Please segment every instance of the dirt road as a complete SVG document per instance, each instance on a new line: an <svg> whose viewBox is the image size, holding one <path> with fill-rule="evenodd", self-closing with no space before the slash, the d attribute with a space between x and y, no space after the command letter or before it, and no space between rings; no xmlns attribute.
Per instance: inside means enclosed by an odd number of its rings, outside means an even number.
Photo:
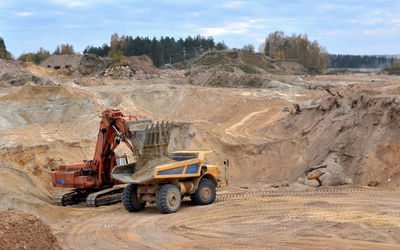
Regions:
<svg viewBox="0 0 400 250"><path fill-rule="evenodd" d="M248 248L257 248L332 249L400 249L400 191L362 187L325 188L301 190L290 188L271 189L264 186L246 187L228 188L220 191L214 204L207 206L191 206L188 200L177 213L166 215L160 214L154 206L147 206L144 211L137 213L129 213L119 204L94 209L82 208L74 208L75 216L68 220L52 225L58 235L61 245L67 249L111 249L154 248L158 249L197 248L223 248L227 249Z"/></svg>

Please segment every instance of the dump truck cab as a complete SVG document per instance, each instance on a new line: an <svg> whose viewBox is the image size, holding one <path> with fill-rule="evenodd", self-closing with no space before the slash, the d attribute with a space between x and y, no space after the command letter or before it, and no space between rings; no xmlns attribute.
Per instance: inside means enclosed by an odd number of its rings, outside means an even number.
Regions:
<svg viewBox="0 0 400 250"><path fill-rule="evenodd" d="M131 212L139 211L144 208L146 203L156 203L158 210L163 213L170 213L175 212L180 208L181 201L184 196L189 196L193 203L199 205L207 205L214 201L216 194L216 187L227 186L226 169L225 165L225 172L220 166L208 163L205 156L213 151L176 151L169 154L168 159L162 164L153 166L149 165L145 170L136 168L135 164L130 164L123 166L118 166L114 168L111 174L113 178L125 183L130 183L124 190L122 199L124 207Z"/></svg>

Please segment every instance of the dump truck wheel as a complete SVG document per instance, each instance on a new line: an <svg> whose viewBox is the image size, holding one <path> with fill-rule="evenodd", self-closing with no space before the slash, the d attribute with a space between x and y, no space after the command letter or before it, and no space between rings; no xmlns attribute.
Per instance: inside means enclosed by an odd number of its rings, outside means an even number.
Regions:
<svg viewBox="0 0 400 250"><path fill-rule="evenodd" d="M147 202L144 202L140 203L137 196L137 189L138 185L136 184L130 184L124 188L122 196L122 201L123 205L127 211L132 212L136 212L141 210L145 207L146 203Z"/></svg>
<svg viewBox="0 0 400 250"><path fill-rule="evenodd" d="M214 183L214 182L207 178L204 178L200 180L198 188L194 193L190 195L191 200L193 204L200 205L206 205L211 204L214 200L216 196L216 187Z"/></svg>
<svg viewBox="0 0 400 250"><path fill-rule="evenodd" d="M179 208L181 204L181 195L179 189L175 186L171 184L166 184L161 187L157 192L156 197L156 205L158 210L162 213L169 214L167 213L172 213L176 212Z"/></svg>

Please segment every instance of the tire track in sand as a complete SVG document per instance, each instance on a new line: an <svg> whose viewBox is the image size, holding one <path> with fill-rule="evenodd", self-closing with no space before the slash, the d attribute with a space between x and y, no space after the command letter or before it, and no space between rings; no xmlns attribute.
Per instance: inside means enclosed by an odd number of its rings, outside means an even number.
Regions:
<svg viewBox="0 0 400 250"><path fill-rule="evenodd" d="M314 248L335 249L343 247L369 249L400 248L400 190L391 190L355 186L347 187L300 190L259 190L248 192L219 194L215 203L207 206L190 206L186 200L178 213L165 215L158 212L153 204L138 213L127 213L121 204L90 210L85 210L84 214L64 227L60 241L65 248L70 249L82 248L87 249L130 249L135 248L144 249L153 248L157 249L212 248L240 249L273 247L274 248Z"/></svg>

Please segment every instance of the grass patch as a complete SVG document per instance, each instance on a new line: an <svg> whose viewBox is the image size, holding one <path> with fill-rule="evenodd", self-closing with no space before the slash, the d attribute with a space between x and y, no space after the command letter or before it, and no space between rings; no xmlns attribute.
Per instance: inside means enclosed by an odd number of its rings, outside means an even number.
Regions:
<svg viewBox="0 0 400 250"><path fill-rule="evenodd" d="M244 73L249 74L255 74L260 72L255 68L249 65L245 64L241 64L240 66L239 64L239 67Z"/></svg>

